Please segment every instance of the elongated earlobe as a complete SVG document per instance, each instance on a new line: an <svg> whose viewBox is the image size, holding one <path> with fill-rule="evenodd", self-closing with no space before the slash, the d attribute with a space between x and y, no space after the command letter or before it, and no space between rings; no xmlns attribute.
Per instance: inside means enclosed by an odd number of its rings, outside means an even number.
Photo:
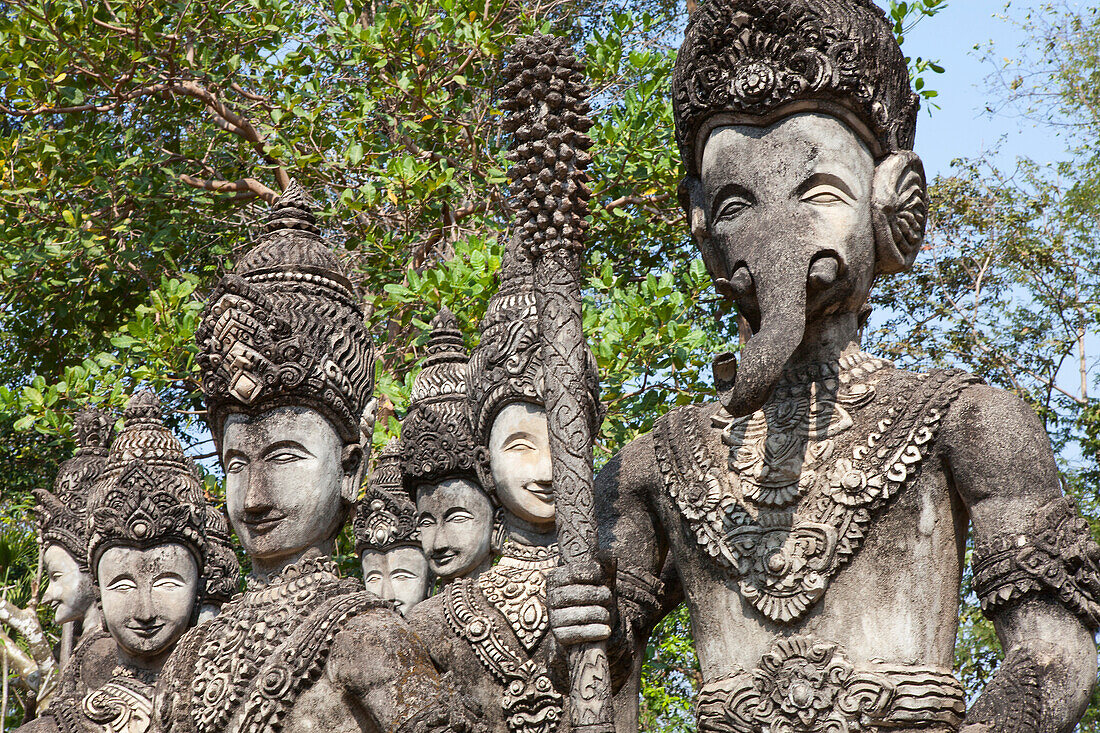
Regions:
<svg viewBox="0 0 1100 733"><path fill-rule="evenodd" d="M876 251L876 273L889 274L901 272L912 266L924 240L928 214L928 201L924 169L919 156L909 150L891 154L876 166L873 190L872 212Z"/></svg>
<svg viewBox="0 0 1100 733"><path fill-rule="evenodd" d="M678 191L679 201L686 215L692 236L700 252L705 265L712 278L716 280L716 286L720 287L731 274L722 253L716 249L709 233L706 211L706 203L702 185L698 178L687 176L681 181Z"/></svg>
<svg viewBox="0 0 1100 733"><path fill-rule="evenodd" d="M365 465L363 448L357 444L346 444L343 449L341 462L344 475L341 490L341 496L347 503L353 503L358 499L359 489L362 482L363 472Z"/></svg>

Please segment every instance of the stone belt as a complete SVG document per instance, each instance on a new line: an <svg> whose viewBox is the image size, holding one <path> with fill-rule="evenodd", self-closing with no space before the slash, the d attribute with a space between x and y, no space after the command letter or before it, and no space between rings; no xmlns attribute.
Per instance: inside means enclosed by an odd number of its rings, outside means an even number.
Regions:
<svg viewBox="0 0 1100 733"><path fill-rule="evenodd" d="M966 710L966 694L961 684L949 671L906 665L870 665L858 669L845 659L838 645L806 637L781 638L753 671L740 671L705 683L698 697L699 732L713 733L853 733L857 731L903 729L957 731Z"/></svg>

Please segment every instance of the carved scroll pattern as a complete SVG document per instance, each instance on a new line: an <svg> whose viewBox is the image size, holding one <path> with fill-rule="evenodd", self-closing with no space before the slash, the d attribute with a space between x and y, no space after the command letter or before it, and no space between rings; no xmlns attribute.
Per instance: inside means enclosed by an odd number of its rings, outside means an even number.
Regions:
<svg viewBox="0 0 1100 733"><path fill-rule="evenodd" d="M1100 548L1092 537L1088 524L1080 515L1072 499L1063 497L1050 502L1038 510L1029 531L977 541L974 554L974 588L986 615L992 615L999 609L1028 595L1048 593L1073 613L1091 630L1095 631L1100 625Z"/></svg>
<svg viewBox="0 0 1100 733"><path fill-rule="evenodd" d="M108 682L100 688L87 694L82 702L81 709L88 719L100 726L105 733L146 733L152 727L153 687L133 679L117 678Z"/></svg>
<svg viewBox="0 0 1100 733"><path fill-rule="evenodd" d="M444 614L448 624L454 633L468 642L483 665L503 686L503 709L509 733L555 733L563 715L562 696L555 690L545 667L521 649L515 649L498 627L494 605L484 598L471 580L466 578L454 581L445 588Z"/></svg>
<svg viewBox="0 0 1100 733"><path fill-rule="evenodd" d="M698 544L739 582L741 595L769 619L787 624L800 618L822 597L831 578L857 553L869 526L890 499L910 483L931 450L942 417L954 398L977 378L957 372L943 371L911 377L918 383L896 384L879 392L893 397L851 403L854 424L874 426L862 434L846 429L844 444L829 445L797 480L793 490L767 494L772 503L750 501L744 489L759 492L759 476L750 476L746 482L738 472L748 466L738 454L745 445L732 440L730 470L723 466L697 407L675 410L657 423L654 443L657 460L667 491ZM838 434L825 429L820 437L829 440Z"/></svg>

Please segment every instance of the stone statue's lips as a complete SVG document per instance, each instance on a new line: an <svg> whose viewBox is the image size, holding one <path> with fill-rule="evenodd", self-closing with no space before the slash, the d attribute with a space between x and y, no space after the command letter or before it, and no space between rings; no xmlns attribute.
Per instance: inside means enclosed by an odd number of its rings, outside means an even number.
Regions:
<svg viewBox="0 0 1100 733"><path fill-rule="evenodd" d="M246 516L243 520L244 524L255 534L264 534L275 528L279 522L286 518L285 514L279 513L266 513L258 516Z"/></svg>
<svg viewBox="0 0 1100 733"><path fill-rule="evenodd" d="M150 625L140 624L130 624L129 627L136 635L146 639L155 637L163 628L165 624L163 622Z"/></svg>

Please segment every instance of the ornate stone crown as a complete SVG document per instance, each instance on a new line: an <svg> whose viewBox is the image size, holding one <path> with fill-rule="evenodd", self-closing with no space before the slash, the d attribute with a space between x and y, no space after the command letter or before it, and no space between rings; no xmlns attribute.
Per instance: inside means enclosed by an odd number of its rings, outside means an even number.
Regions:
<svg viewBox="0 0 1100 733"><path fill-rule="evenodd" d="M483 450L479 448L473 436L466 396L466 367L468 359L458 321L448 308L443 307L431 323L432 328L423 365L413 383L409 411L401 426L401 469L408 494L414 501L416 487L423 483L434 483L454 477L477 479L477 465Z"/></svg>
<svg viewBox="0 0 1100 733"><path fill-rule="evenodd" d="M365 495L358 503L353 523L356 540L356 550L359 554L371 550L384 552L400 546L420 546L420 541L416 518L416 507L404 494L401 467L401 443L395 438L389 441L378 457L374 471L370 475Z"/></svg>
<svg viewBox="0 0 1100 733"><path fill-rule="evenodd" d="M86 407L75 417L74 426L77 448L74 456L61 464L52 491L37 488L33 492L37 502L36 511L43 548L52 544L60 545L75 559L82 570L87 570L87 526L86 509L89 489L104 469L113 432L113 424L107 415L93 407Z"/></svg>
<svg viewBox="0 0 1100 733"><path fill-rule="evenodd" d="M704 137L718 125L749 121L768 123L794 111L820 111L839 117L863 137L876 157L898 150L912 150L919 99L910 89L907 65L883 11L868 0L706 0L691 16L673 73L673 101L677 143L689 175L698 176Z"/></svg>
<svg viewBox="0 0 1100 733"><path fill-rule="evenodd" d="M207 600L222 603L238 592L240 570L230 544L225 520L207 501L201 485L201 472L163 421L161 404L154 392L143 390L133 395L124 412L124 427L111 445L104 471L90 490L88 515L89 556L93 567L100 554L110 546L121 545L145 547L172 542L187 545L201 561Z"/></svg>
<svg viewBox="0 0 1100 733"><path fill-rule="evenodd" d="M255 415L275 407L290 405L312 407L329 419L345 441L359 443L360 421L374 389L374 351L355 289L316 225L312 206L304 190L293 181L270 212L258 244L240 261L235 273L224 276L210 297L196 333L209 425L219 445L226 416L237 411Z"/></svg>
<svg viewBox="0 0 1100 733"><path fill-rule="evenodd" d="M467 368L467 395L474 435L480 445L487 445L493 421L500 409L513 402L529 402L540 405L545 404L543 366L535 297L532 264L522 249L518 237L513 237L506 246L498 276L498 290L490 300L480 325L481 339L471 356Z"/></svg>

